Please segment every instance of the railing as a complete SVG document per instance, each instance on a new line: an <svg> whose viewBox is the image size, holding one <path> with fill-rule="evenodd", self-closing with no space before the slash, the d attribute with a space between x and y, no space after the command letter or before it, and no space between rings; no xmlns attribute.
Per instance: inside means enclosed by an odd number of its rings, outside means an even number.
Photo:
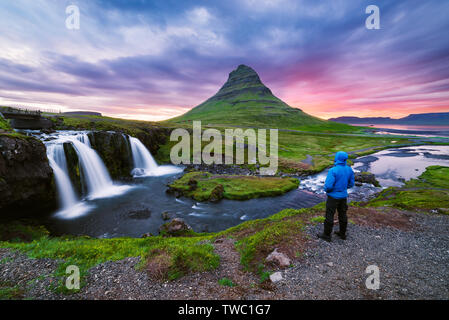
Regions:
<svg viewBox="0 0 449 320"><path fill-rule="evenodd" d="M19 114L28 115L34 115L39 116L43 113L61 113L61 109L43 108L38 108L36 109L28 107L18 106L13 106L15 107L9 106L2 106L4 107L0 107L0 112L9 114L14 114L21 115Z"/></svg>

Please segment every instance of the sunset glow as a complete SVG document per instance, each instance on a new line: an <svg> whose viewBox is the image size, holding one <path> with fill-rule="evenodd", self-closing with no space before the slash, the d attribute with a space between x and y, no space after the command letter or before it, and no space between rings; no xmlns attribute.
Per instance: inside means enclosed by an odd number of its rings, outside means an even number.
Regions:
<svg viewBox="0 0 449 320"><path fill-rule="evenodd" d="M139 1L77 1L81 14L81 30L68 30L65 25L67 1L19 0L0 2L0 105L19 105L63 110L90 110L116 117L158 121L182 114L212 96L227 79L228 74L239 64L249 65L257 71L265 85L277 96L292 106L322 118L345 116L385 116L397 118L416 113L449 112L449 38L447 38L449 1L377 1L381 12L381 30L365 29L365 8L373 1L329 1L325 2L284 0L270 1Z"/></svg>

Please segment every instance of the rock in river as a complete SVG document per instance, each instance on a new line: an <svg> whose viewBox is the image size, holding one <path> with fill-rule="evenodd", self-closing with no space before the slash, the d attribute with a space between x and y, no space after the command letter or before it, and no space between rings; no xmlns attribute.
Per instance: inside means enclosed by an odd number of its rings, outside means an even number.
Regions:
<svg viewBox="0 0 449 320"><path fill-rule="evenodd" d="M182 235L186 233L189 233L192 229L183 219L179 218L175 218L171 220L171 221L160 226L159 230L160 234L164 235L173 236L177 236Z"/></svg>

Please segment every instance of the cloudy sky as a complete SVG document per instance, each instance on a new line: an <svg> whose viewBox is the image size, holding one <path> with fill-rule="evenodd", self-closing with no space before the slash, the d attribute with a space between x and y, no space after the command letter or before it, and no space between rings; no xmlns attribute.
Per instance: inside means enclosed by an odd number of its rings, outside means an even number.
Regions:
<svg viewBox="0 0 449 320"><path fill-rule="evenodd" d="M229 72L240 64L246 64L254 68L273 93L290 105L322 118L347 115L400 117L413 113L449 111L449 1L445 0L369 0L331 0L327 1L303 0L185 0L171 1L119 0L75 1L53 0L0 0L0 104L36 106L65 110L90 110L117 117L152 120L166 119L183 113L213 95L226 80ZM365 29L366 7L375 3L380 9L380 30ZM80 8L80 30L66 29L66 7L73 4Z"/></svg>

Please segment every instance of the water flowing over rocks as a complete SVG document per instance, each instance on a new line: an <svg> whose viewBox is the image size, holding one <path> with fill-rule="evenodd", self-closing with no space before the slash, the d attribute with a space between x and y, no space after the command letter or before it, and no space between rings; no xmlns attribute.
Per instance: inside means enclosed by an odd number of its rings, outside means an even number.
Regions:
<svg viewBox="0 0 449 320"><path fill-rule="evenodd" d="M103 160L110 174L113 179L126 177L130 177L130 173L133 168L132 156L128 136L123 134L114 132L95 131L93 132L89 132L88 134L92 148L95 149Z"/></svg>
<svg viewBox="0 0 449 320"><path fill-rule="evenodd" d="M367 183L371 184L376 187L380 187L380 185L376 178L374 174L367 172L356 172L354 175L356 184L360 185L363 183Z"/></svg>

